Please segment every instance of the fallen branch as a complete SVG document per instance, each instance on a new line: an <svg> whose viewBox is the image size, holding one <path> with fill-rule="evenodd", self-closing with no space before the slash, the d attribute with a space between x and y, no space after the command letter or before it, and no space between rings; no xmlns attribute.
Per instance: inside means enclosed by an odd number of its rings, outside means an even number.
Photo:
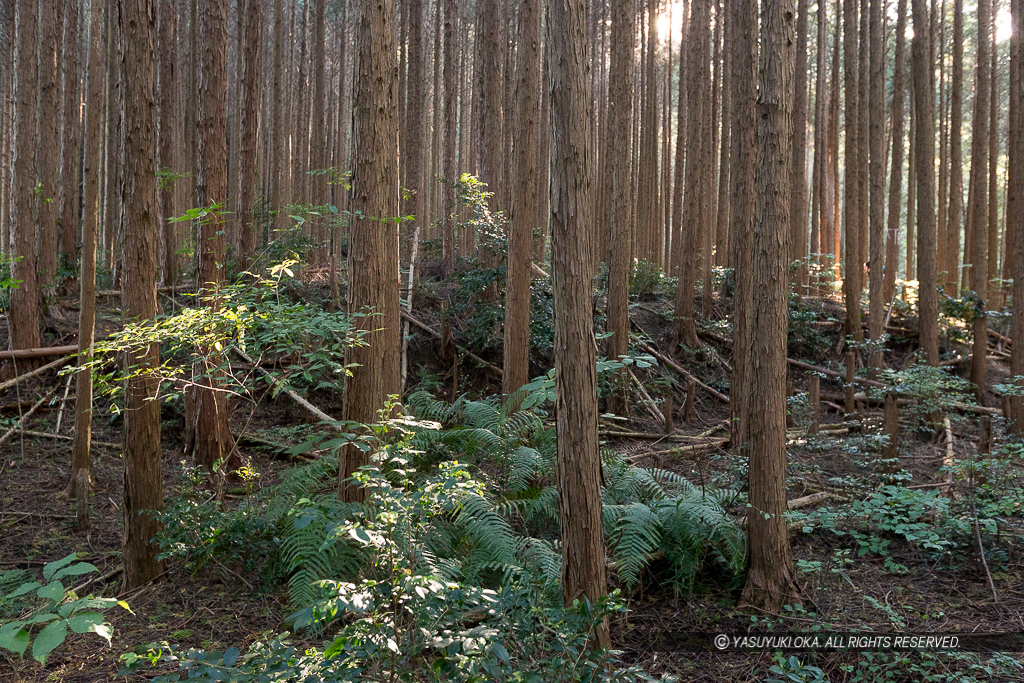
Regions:
<svg viewBox="0 0 1024 683"><path fill-rule="evenodd" d="M282 392L284 393L314 416L320 420L327 423L332 428L338 431L345 431L335 424L336 420L293 391L284 387L279 379L275 377L261 367L249 356L237 348L233 349L238 356L246 362L253 366L255 370L270 380L272 386L281 388Z"/></svg>
<svg viewBox="0 0 1024 683"><path fill-rule="evenodd" d="M457 351L471 358L500 377L503 376L503 370L500 368L484 360L475 354L456 344ZM441 334L423 323L414 318L406 310L401 310L401 316L407 320L412 324L427 332L438 339L442 338Z"/></svg>
<svg viewBox="0 0 1024 683"><path fill-rule="evenodd" d="M67 346L60 346L10 350L0 351L0 361L15 359L29 359L62 356L69 354L75 353L79 350L77 345L71 345Z"/></svg>
<svg viewBox="0 0 1024 683"><path fill-rule="evenodd" d="M639 390L643 402L653 417L661 423L664 423L665 417L643 386L632 371L632 369L628 369L628 373Z"/></svg>
<svg viewBox="0 0 1024 683"><path fill-rule="evenodd" d="M25 413L14 427L10 428L0 439L0 446L15 433L22 429L29 419L39 407L51 397L56 391L58 387L54 386Z"/></svg>
<svg viewBox="0 0 1024 683"><path fill-rule="evenodd" d="M603 437L623 439L652 440L656 441L661 440L677 441L690 440L699 440L703 437L696 435L670 434L612 430L599 430L598 434Z"/></svg>
<svg viewBox="0 0 1024 683"><path fill-rule="evenodd" d="M24 435L34 437L65 441L74 441L75 436L69 436L58 434L29 430L23 430ZM90 440L91 446L96 446L114 448L120 448L121 444L117 443L96 441L97 440Z"/></svg>
<svg viewBox="0 0 1024 683"><path fill-rule="evenodd" d="M644 453L639 453L625 459L631 463L647 457L670 455L688 455L693 456L698 455L727 446L730 439L720 439L704 443L687 445L656 451Z"/></svg>
<svg viewBox="0 0 1024 683"><path fill-rule="evenodd" d="M676 363L653 348L645 344L640 344L641 348L684 377L698 385L706 392L724 403L729 404L729 397L714 389L701 381Z"/></svg>
<svg viewBox="0 0 1024 683"><path fill-rule="evenodd" d="M47 371L61 366L70 361L73 356L67 356L42 366L32 371L6 381L0 384L0 392L5 390L31 378L39 375ZM73 348L77 351L77 346Z"/></svg>

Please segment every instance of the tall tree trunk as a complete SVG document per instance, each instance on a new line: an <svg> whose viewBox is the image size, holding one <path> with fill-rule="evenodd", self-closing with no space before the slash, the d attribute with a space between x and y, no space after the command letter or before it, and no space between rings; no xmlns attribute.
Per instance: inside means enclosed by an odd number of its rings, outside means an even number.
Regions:
<svg viewBox="0 0 1024 683"><path fill-rule="evenodd" d="M36 111L38 63L37 58L38 23L35 2L16 2L14 7L17 34L15 44L15 115L13 132L14 148L11 181L11 223L13 227L12 254L17 259L11 266L11 277L19 282L18 287L10 291L10 345L12 349L34 348L41 345L35 234L37 221L35 215L36 159Z"/></svg>
<svg viewBox="0 0 1024 683"><path fill-rule="evenodd" d="M891 116L892 144L892 163L890 177L887 225L886 262L883 286L883 299L890 302L894 296L899 254L899 228L901 217L901 207L903 176L904 146L904 111L906 86L904 73L905 59L906 8L907 0L899 0L897 10L895 61L893 69L893 91Z"/></svg>
<svg viewBox="0 0 1024 683"><path fill-rule="evenodd" d="M227 0L204 0L201 19L200 45L202 51L199 76L199 111L197 192L200 208L226 204L228 189L226 120L227 84ZM195 369L194 385L186 395L186 418L195 460L218 479L240 467L240 460L230 432L228 395L219 388L225 379L220 369L224 359L214 348L204 348ZM201 221L198 252L197 290L204 292L205 304L216 311L218 291L225 278L226 256L225 225L228 219L216 210Z"/></svg>
<svg viewBox="0 0 1024 683"><path fill-rule="evenodd" d="M989 136L988 145L989 176L988 185L989 189L988 216L988 283L987 306L994 308L1000 308L999 295L1000 288L998 281L1000 271L998 250L999 190L999 74L998 64L999 51L995 36L995 16L998 4L993 0L989 17L994 21L991 28L991 61L988 68L990 87L989 106Z"/></svg>
<svg viewBox="0 0 1024 683"><path fill-rule="evenodd" d="M14 84L15 80L14 63L14 46L16 35L14 18L15 10L12 4L5 3L0 6L0 29L9 39L0 43L0 60L9 67L0 72L0 144L0 159L5 160L0 165L0 252L7 254L12 253L10 212L11 196L10 161L13 157L11 134L13 127Z"/></svg>
<svg viewBox="0 0 1024 683"><path fill-rule="evenodd" d="M253 209L256 203L258 176L257 152L259 125L259 110L262 94L263 72L262 52L263 34L263 0L245 0L245 19L244 54L238 55L241 62L241 94L239 118L240 122L239 148L238 199L239 214L238 229L240 233L238 258L239 270L248 270L255 254L257 225Z"/></svg>
<svg viewBox="0 0 1024 683"><path fill-rule="evenodd" d="M820 254L825 250L823 246L827 232L825 223L827 214L826 207L825 186L827 90L826 85L827 15L825 2L818 2L817 14L816 67L813 143L814 149L811 188L811 217L809 259L811 293L817 295L821 294Z"/></svg>
<svg viewBox="0 0 1024 683"><path fill-rule="evenodd" d="M585 4L582 0L569 0L548 4L548 46L551 51L550 72L553 135L552 158L560 162L553 164L551 179L552 262L555 318L556 424L558 447L558 482L561 516L563 593L567 606L584 597L594 605L606 592L604 535L602 530L601 471L597 429L597 393L591 288L592 258L589 237L592 123L587 73L588 67ZM609 626L602 622L592 636L592 644L603 649L610 646Z"/></svg>
<svg viewBox="0 0 1024 683"><path fill-rule="evenodd" d="M457 80L459 65L456 60L457 50L457 37L458 5L455 0L444 0L444 129L443 175L449 182L444 187L444 198L442 202L442 242L443 272L446 277L453 273L455 265L455 220L457 209L456 202L455 181L459 174L457 153L459 128L457 108L459 96Z"/></svg>
<svg viewBox="0 0 1024 683"><path fill-rule="evenodd" d="M1012 90L1010 129L1012 134L1008 151L1008 203L1007 232L1013 236L1012 293L1012 338L1024 341L1024 136L1020 129L1024 116L1024 80L1024 47L1021 42L1024 37L1024 0L1011 0L1013 28L1011 40L1010 80L1017 85ZM1020 434L1024 425L1024 403L1020 395L1010 397L1011 413L1011 427L1016 434ZM1024 343L1016 343L1011 348L1011 376L1024 376Z"/></svg>
<svg viewBox="0 0 1024 683"><path fill-rule="evenodd" d="M79 91L79 71L78 48L79 26L79 0L64 0L63 64L62 147L61 165L59 253L69 267L67 279L73 282L75 278L72 265L76 261L78 232L80 177L80 155L81 95Z"/></svg>
<svg viewBox="0 0 1024 683"><path fill-rule="evenodd" d="M868 316L869 338L875 343L874 352L870 354L870 365L874 372L883 368L884 353L879 344L882 336L887 303L883 291L885 256L885 188L886 136L885 126L886 94L885 44L886 36L882 22L882 0L870 0L869 96L867 104L869 108L869 278L869 307Z"/></svg>
<svg viewBox="0 0 1024 683"><path fill-rule="evenodd" d="M682 234L679 240L680 272L675 304L674 341L692 349L699 345L696 334L695 305L696 281L698 269L698 253L704 251L706 234L709 229L709 193L711 186L712 152L710 148L709 129L705 122L710 115L710 75L707 68L710 63L710 0L693 0L690 21L687 75L689 83L686 143L687 154L686 167L685 203L682 208Z"/></svg>
<svg viewBox="0 0 1024 683"><path fill-rule="evenodd" d="M310 203L310 154L311 89L308 85L309 77L307 73L309 62L309 2L303 2L301 12L301 24L298 28L299 56L297 60L298 68L295 84L296 100L296 109L293 119L294 129L292 133L291 150L292 154L291 179L291 198L294 203ZM316 265L320 264L319 250L315 248L310 253L310 260ZM309 237L315 242L315 236L311 225L307 223L307 228L311 230Z"/></svg>
<svg viewBox="0 0 1024 683"><path fill-rule="evenodd" d="M845 193L844 216L845 240L843 252L844 258L844 272L843 289L846 308L845 333L857 342L863 342L860 302L862 266L859 243L861 219L864 202L859 190L860 168L864 151L859 133L860 90L858 66L858 55L857 0L843 0L843 34L845 98Z"/></svg>
<svg viewBox="0 0 1024 683"><path fill-rule="evenodd" d="M954 19L950 97L949 158L950 172L948 217L947 222L946 254L942 255L946 272L945 281L949 286L947 293L952 296L957 296L961 281L961 273L959 265L960 233L964 223L962 136L963 64L963 45L964 37L963 0L954 0Z"/></svg>
<svg viewBox="0 0 1024 683"><path fill-rule="evenodd" d="M537 225L536 174L537 116L540 96L539 55L541 17L540 0L521 0L519 16L514 152L506 290L504 337L503 394L510 395L529 380L530 322L530 294L533 232Z"/></svg>
<svg viewBox="0 0 1024 683"><path fill-rule="evenodd" d="M794 285L797 294L802 294L807 275L804 260L807 254L807 171L806 167L807 139L807 58L809 23L809 0L799 0L797 12L796 35L795 75L793 86L792 118L793 122L791 190L789 248L785 263L800 261L800 265L795 272Z"/></svg>
<svg viewBox="0 0 1024 683"><path fill-rule="evenodd" d="M327 169L327 111L324 105L324 95L327 91L325 65L325 53L326 47L324 31L327 23L326 16L326 0L316 0L313 4L313 40L312 91L309 106L310 127L309 136L309 171L322 171ZM328 203L327 176L319 172L314 175L307 174L310 195L307 201L316 206L322 206ZM313 232L313 242L317 245L316 260L320 265L327 265L327 234L326 217L314 218L311 228Z"/></svg>
<svg viewBox="0 0 1024 683"><path fill-rule="evenodd" d="M159 140L158 163L160 169L175 173L179 172L178 161L179 142L177 134L178 116L176 60L177 56L175 51L177 14L174 0L158 0L160 13L158 45L159 63ZM161 258L164 285L172 286L176 283L178 268L176 225L170 221L177 215L175 203L176 182L166 181L160 192L162 247Z"/></svg>
<svg viewBox="0 0 1024 683"><path fill-rule="evenodd" d="M70 496L83 500L87 499L89 485L92 481L92 465L90 453L93 403L91 362L93 357L95 318L95 299L99 182L101 158L101 119L103 111L103 87L105 68L103 64L102 24L103 0L90 0L90 26L86 89L84 177L85 182L80 281L79 340L80 369L76 376L75 421L71 476L67 489ZM89 528L88 508L86 504L79 509L78 528ZM87 490L78 490L81 483Z"/></svg>
<svg viewBox="0 0 1024 683"><path fill-rule="evenodd" d="M549 65L547 45L542 45L541 71L542 95L540 107L540 120L537 150L538 183L537 187L538 205L537 215L540 222L540 230L534 241L533 260L543 266L546 259L547 243L549 234L550 204L549 185L551 160L550 159L550 137L551 127L550 123L551 107L550 89L545 86L548 81Z"/></svg>
<svg viewBox="0 0 1024 683"><path fill-rule="evenodd" d="M748 539L749 568L740 603L776 613L785 604L801 604L795 580L786 520L786 356L788 311L786 289L785 245L790 221L788 201L791 177L792 86L794 65L793 0L763 0L761 12L761 52L757 112L756 181L753 270L754 287L753 328L759 332L750 339L750 403L758 408L750 413L750 443Z"/></svg>
<svg viewBox="0 0 1024 683"><path fill-rule="evenodd" d="M916 129L917 237L919 293L920 347L925 355L925 361L931 365L938 365L938 312L935 210L935 178L934 93L933 62L930 44L929 17L926 0L912 0L912 11L915 30L912 45L913 56L914 94L916 106Z"/></svg>
<svg viewBox="0 0 1024 683"><path fill-rule="evenodd" d="M917 177L916 172L917 156L916 127L917 123L916 106L914 94L913 76L909 85L910 95L909 114L908 149L908 169L906 253L905 280L917 280L916 247L916 218L917 204L916 200L917 192Z"/></svg>
<svg viewBox="0 0 1024 683"><path fill-rule="evenodd" d="M721 140L719 152L718 196L717 203L715 238L716 265L732 268L729 231L729 224L731 212L730 201L730 174L731 152L733 79L732 64L733 20L726 10L727 3L722 3L720 17L723 23L721 104ZM728 281L723 278L723 290Z"/></svg>
<svg viewBox="0 0 1024 683"><path fill-rule="evenodd" d="M826 181L826 192L830 200L831 236L829 240L833 256L832 268L833 272L833 282L829 289L833 291L840 278L842 259L845 255L842 244L840 208L839 155L839 129L840 67L842 43L840 36L842 23L841 18L841 0L836 0L835 19L833 37L833 50L831 68L831 84L827 138L828 150L828 171Z"/></svg>
<svg viewBox="0 0 1024 683"><path fill-rule="evenodd" d="M609 131L606 142L605 178L605 213L609 234L609 251L607 255L609 270L606 329L612 335L608 341L607 354L609 359L616 359L628 353L629 314L628 316L630 253L624 246L632 242L631 206L632 180L629 171L630 137L619 132L632 129L633 111L632 84L636 18L634 0L613 0L610 45L609 93L606 125ZM617 380L619 384L609 398L608 411L618 414L626 414L626 372L621 372Z"/></svg>
<svg viewBox="0 0 1024 683"><path fill-rule="evenodd" d="M405 133L400 151L403 162L404 185L410 192L404 204L404 214L414 216L415 225L423 225L426 221L427 196L429 184L424 182L423 164L426 136L426 108L424 104L426 93L424 85L424 51L423 26L426 7L423 0L408 0L409 28L407 99L404 103L406 114L402 129ZM415 228L413 224L403 225L402 229L406 254L411 252L411 239ZM434 59L439 59L441 55L435 55Z"/></svg>
<svg viewBox="0 0 1024 683"><path fill-rule="evenodd" d="M730 393L735 399L730 404L731 443L736 450L746 443L749 412L748 390L749 386L748 351L752 330L750 321L753 292L752 267L754 199L754 147L756 143L756 116L757 4L755 0L731 3L734 28L732 45L733 87L733 115L731 141L732 148L730 237L732 244L735 277L733 366Z"/></svg>
<svg viewBox="0 0 1024 683"><path fill-rule="evenodd" d="M973 205L972 230L973 245L971 265L971 283L977 299L973 324L974 336L971 365L971 380L975 385L976 399L980 405L984 405L986 392L987 350L988 337L986 303L989 283L988 224L988 202L995 204L995 197L989 197L986 190L988 165L991 85L990 62L992 48L990 39L992 0L978 0L978 26L976 60L976 76L971 161L975 188Z"/></svg>
<svg viewBox="0 0 1024 683"><path fill-rule="evenodd" d="M58 232L57 227L60 185L61 97L60 82L59 35L62 22L58 15L60 3L56 0L42 0L41 7L38 84L39 90L38 131L39 135L38 160L40 191L38 207L38 259L39 280L42 287L40 292L44 304L55 295L55 290L58 265Z"/></svg>
<svg viewBox="0 0 1024 683"><path fill-rule="evenodd" d="M142 322L153 320L157 313L157 293L159 222L156 169L157 119L155 90L157 77L154 48L156 38L155 11L152 0L118 0L122 71L121 76L124 82L125 166L122 198L125 214L122 302L126 319ZM156 558L158 549L152 540L162 527L151 512L163 508L160 403L157 399L159 384L155 371L159 365L159 348L154 342L128 359L129 365L140 368L127 381L125 393L124 442L124 589L133 589L158 577L163 571L162 563Z"/></svg>
<svg viewBox="0 0 1024 683"><path fill-rule="evenodd" d="M356 6L355 75L353 121L354 172L352 182L351 214L358 217L352 226L348 260L349 266L348 308L351 315L370 307L377 315L357 318L359 328L367 331L364 340L368 345L349 347L346 352L346 364L358 364L345 381L343 419L363 423L375 423L389 396L401 394L398 226L393 221L399 210L397 59L394 3L358 0ZM343 451L339 471L339 498L349 501L365 500L366 490L350 481L352 474L369 462L369 454L350 446Z"/></svg>
<svg viewBox="0 0 1024 683"><path fill-rule="evenodd" d="M270 155L269 209L276 213L275 227L280 228L285 225L285 214L282 203L283 197L284 168L286 165L287 127L285 123L285 99L287 95L285 90L284 71L287 64L285 53L287 47L285 43L283 0L274 0L273 53L273 67L271 91L272 103Z"/></svg>
<svg viewBox="0 0 1024 683"><path fill-rule="evenodd" d="M657 10L658 0L647 0L646 41L643 66L644 84L642 99L639 173L638 180L639 201L635 240L637 247L636 259L653 260L656 225L658 218L657 206L658 190L658 117L656 63L655 57L657 50ZM695 249L699 243L694 243Z"/></svg>

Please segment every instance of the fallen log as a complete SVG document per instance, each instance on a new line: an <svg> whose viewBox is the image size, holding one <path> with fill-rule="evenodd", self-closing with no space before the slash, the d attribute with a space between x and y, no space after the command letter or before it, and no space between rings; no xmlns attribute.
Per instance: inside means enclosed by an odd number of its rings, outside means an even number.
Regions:
<svg viewBox="0 0 1024 683"><path fill-rule="evenodd" d="M73 356L69 355L24 374L6 381L0 384L0 392L5 390L31 378L39 375L47 371L61 366L72 360ZM77 351L77 347L71 347L73 351Z"/></svg>
<svg viewBox="0 0 1024 683"><path fill-rule="evenodd" d="M467 350L463 347L456 345L457 350L461 353L471 358L500 377L503 377L503 370L492 364L484 360L475 354ZM427 332L438 339L442 339L441 334L413 317L403 309L401 312L401 316L417 327Z"/></svg>
<svg viewBox="0 0 1024 683"><path fill-rule="evenodd" d="M660 441L658 440L679 441L688 440L693 441L702 439L702 435L694 435L672 434L640 432L620 430L599 430L598 434L602 437L625 439L650 440Z"/></svg>
<svg viewBox="0 0 1024 683"><path fill-rule="evenodd" d="M277 387L281 387L282 391L298 404L319 420L328 423L328 426L338 431L344 432L345 430L335 424L336 419L327 414L299 395L294 391L283 387L280 380L272 375L261 367L249 356L237 348L232 349L241 359L253 366L256 371L269 379L272 386Z"/></svg>
<svg viewBox="0 0 1024 683"><path fill-rule="evenodd" d="M680 374L699 386L706 392L726 404L730 402L729 397L716 390L704 383L673 361L653 348L645 344L640 344L641 348Z"/></svg>
<svg viewBox="0 0 1024 683"><path fill-rule="evenodd" d="M74 441L75 436L70 436L30 430L23 430L24 435L32 437L64 441ZM110 448L120 448L122 444L90 440L91 446L96 446Z"/></svg>
<svg viewBox="0 0 1024 683"><path fill-rule="evenodd" d="M719 439L703 443L686 445L662 450L644 453L638 453L625 459L630 462L634 462L649 457L672 455L687 455L691 456L700 455L706 452L722 448L728 445L730 439Z"/></svg>
<svg viewBox="0 0 1024 683"><path fill-rule="evenodd" d="M78 345L69 345L67 346L43 347L37 348L21 349L0 351L0 361L10 360L29 359L68 355L78 351Z"/></svg>
<svg viewBox="0 0 1024 683"><path fill-rule="evenodd" d="M54 386L25 413L14 427L10 428L3 436L0 436L0 446L15 433L21 430L36 410L54 394L55 394L58 386Z"/></svg>

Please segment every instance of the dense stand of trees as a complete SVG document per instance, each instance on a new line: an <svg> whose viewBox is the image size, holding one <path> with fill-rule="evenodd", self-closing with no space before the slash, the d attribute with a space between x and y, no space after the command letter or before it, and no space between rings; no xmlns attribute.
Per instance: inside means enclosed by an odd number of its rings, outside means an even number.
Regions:
<svg viewBox="0 0 1024 683"><path fill-rule="evenodd" d="M538 372L529 355L531 278L552 277L566 598L599 598L604 590L597 441L596 352L619 358L629 349L629 271L640 259L677 279L672 352L683 357L701 345L698 319L729 316L712 286L713 266L726 267L721 292L732 293L733 347L730 412L734 448L749 447L751 500L751 571L743 600L769 609L798 598L790 569L784 511L787 294L842 297L847 337L872 375L883 367L885 324L897 296L917 305L921 362L939 364L939 290L974 302L972 379L985 403L988 312L1012 300L1014 338L1024 338L1024 155L1020 0L937 3L924 0L761 0L613 0L543 3L538 0L118 0L0 1L0 184L0 248L13 281L7 314L10 349L39 348L47 309L58 296L80 295L82 355L92 348L97 266L110 274L128 320L157 315L157 286L191 282L214 308L227 270L265 269L264 246L300 212L309 216L295 231L313 244L308 267L328 271L332 306L357 315L369 344L349 349L343 418L372 423L390 396L402 394L407 368L401 296L411 305L422 242L437 240L445 276L463 255L506 271L503 391L508 396ZM139 511L161 507L159 406L153 381L139 376L125 387L125 577L134 586L161 573L148 542L155 522ZM187 394L187 445L208 472L237 467L218 355L210 349ZM73 493L89 480L90 379L79 375ZM486 182L488 211L509 221L467 222L454 185L465 172ZM346 479L368 456L355 448L345 451L338 495L356 501L366 494ZM607 266L607 290L595 311L592 278ZM625 369L607 408L625 411ZM612 337L598 350L593 326L600 312ZM353 218L342 229L325 220L328 204ZM1024 376L1024 353L1013 347L1012 372ZM190 222L170 220L198 206L203 216ZM1010 417L1023 418L1019 397L1009 397ZM134 362L158 364L156 345ZM7 374L24 372L36 359L22 359ZM346 258L344 304L338 276Z"/></svg>

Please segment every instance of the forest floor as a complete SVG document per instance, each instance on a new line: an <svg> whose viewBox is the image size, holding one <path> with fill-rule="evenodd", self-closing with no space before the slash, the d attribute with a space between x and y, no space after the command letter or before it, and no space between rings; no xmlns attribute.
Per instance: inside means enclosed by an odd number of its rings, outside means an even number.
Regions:
<svg viewBox="0 0 1024 683"><path fill-rule="evenodd" d="M956 469L973 456L978 436L978 415L958 415L952 425L954 463L947 462L945 436L922 428L903 410L899 462L879 464L880 406L862 404L857 415L823 412L822 423L846 429L813 437L800 432L809 416L795 401L787 472L787 497L791 500L826 491L830 499L800 511L791 525L793 553L804 604L777 615L735 609L741 587L727 577L702 576L689 593L649 578L629 594L629 612L613 620L613 640L625 662L642 666L651 675L674 673L683 681L766 681L778 657L772 653L684 652L674 645L691 633L739 633L759 629L893 633L1024 632L1024 570L1021 471L1024 460L1013 457L982 486ZM115 679L119 655L158 640L211 649L245 645L278 631L289 612L287 587L270 588L226 565L212 562L194 574L172 563L159 580L129 593L119 592L122 480L119 421L97 418L93 434L95 473L91 532L74 532L74 503L61 494L70 474L71 441L16 435L0 449L0 570L23 570L25 574L7 574L6 592L49 562L73 551L99 568L101 575L79 590L126 599L133 611L112 610L113 644L109 647L90 634L71 636L44 666L0 650L0 680L13 683L52 681L83 683ZM802 664L820 667L830 681L1024 680L1024 673L1010 674L1023 655L980 656L963 653L841 653L799 654ZM261 488L276 481L291 464L270 445L276 428L308 422L307 416L283 395L233 419L249 436L240 443ZM604 445L628 454L632 461L672 470L696 485L738 483L744 460L719 448L694 457L659 453L670 445L654 439L615 438ZM814 340L816 351L800 357L840 370L836 305L810 302L796 341ZM180 438L180 416L164 405L164 494L170 498L192 485ZM711 387L727 388L729 349L715 340L680 363ZM699 389L691 423L677 419L677 433L693 435L727 423L728 406ZM653 300L634 307L634 324L665 352L668 301ZM986 518L999 518L998 535L986 534L988 569L982 564L968 506L977 503ZM664 429L638 399L628 429L655 435ZM59 381L58 398L63 395L65 379L51 376L22 389L21 405L30 405ZM412 345L411 368L437 363L436 343L425 336ZM58 402L36 412L29 429L53 433L61 410ZM50 345L73 343L71 316L50 318ZM635 372L652 394L676 374L661 366ZM867 524L853 535L833 517L861 503ZM894 481L913 499L889 498L870 508L872 496ZM500 386L466 363L475 390L500 392ZM996 358L991 365L990 387L1009 374L1005 362ZM906 352L895 346L886 359L890 368L903 366ZM336 397L323 393L310 399L327 411L337 407ZM62 420L61 434L70 435L73 385ZM17 417L10 393L0 401L0 417ZM104 329L117 317L113 302L107 302ZM832 380L822 383L822 393L843 391ZM956 523L932 525L941 510ZM237 490L227 498L229 506L247 494ZM434 311L422 310L415 314L429 324Z"/></svg>

